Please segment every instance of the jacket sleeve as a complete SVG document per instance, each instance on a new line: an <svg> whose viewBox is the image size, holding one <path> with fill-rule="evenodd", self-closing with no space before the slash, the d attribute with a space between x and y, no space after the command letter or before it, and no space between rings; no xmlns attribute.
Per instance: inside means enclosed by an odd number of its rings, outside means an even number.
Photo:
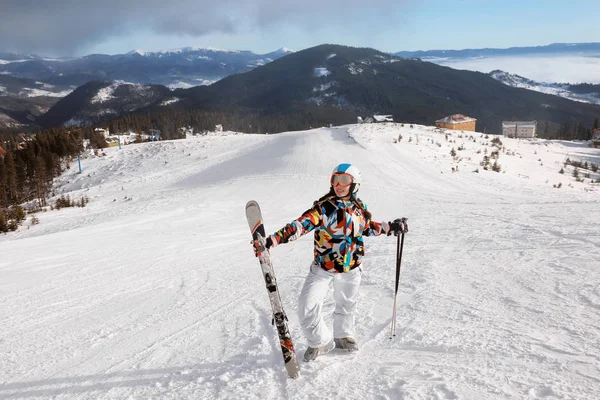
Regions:
<svg viewBox="0 0 600 400"><path fill-rule="evenodd" d="M384 234L389 234L389 224L386 222L380 222L372 221L371 218L366 218L365 226L362 232L363 236L378 236ZM364 210L367 211L367 205L361 201Z"/></svg>
<svg viewBox="0 0 600 400"><path fill-rule="evenodd" d="M321 207L318 203L306 211L297 219L288 224L273 234L272 239L277 241L277 244L286 243L293 241L315 229L320 224L321 214Z"/></svg>

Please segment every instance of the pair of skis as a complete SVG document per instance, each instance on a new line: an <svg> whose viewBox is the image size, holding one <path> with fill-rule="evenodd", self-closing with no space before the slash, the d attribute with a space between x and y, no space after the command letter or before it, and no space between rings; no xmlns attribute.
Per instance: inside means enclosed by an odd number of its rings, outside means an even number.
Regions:
<svg viewBox="0 0 600 400"><path fill-rule="evenodd" d="M256 201L249 201L246 206L246 216L252 235L254 241L260 243L260 247L257 251L257 256L260 263L273 313L273 323L276 327L278 334L286 370L289 377L294 378L298 377L300 371L299 364L294 349L289 329L286 315L284 311L277 284L273 267L268 250L265 247L265 240L266 236L260 207Z"/></svg>

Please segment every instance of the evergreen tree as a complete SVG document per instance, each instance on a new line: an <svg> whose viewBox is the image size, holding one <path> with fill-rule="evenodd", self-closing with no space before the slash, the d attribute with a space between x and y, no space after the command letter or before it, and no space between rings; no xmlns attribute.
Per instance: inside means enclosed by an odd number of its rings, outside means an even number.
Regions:
<svg viewBox="0 0 600 400"><path fill-rule="evenodd" d="M8 183L8 177L7 172L3 158L0 158L0 212L3 208L8 206L8 195L7 191Z"/></svg>
<svg viewBox="0 0 600 400"><path fill-rule="evenodd" d="M45 163L43 157L39 156L37 159L37 197L40 207L46 207L46 198L48 191L47 181L47 177Z"/></svg>
<svg viewBox="0 0 600 400"><path fill-rule="evenodd" d="M4 158L4 162L6 174L6 193L8 200L9 204L16 204L19 200L19 193L17 183L17 167L14 158L13 151L8 151Z"/></svg>

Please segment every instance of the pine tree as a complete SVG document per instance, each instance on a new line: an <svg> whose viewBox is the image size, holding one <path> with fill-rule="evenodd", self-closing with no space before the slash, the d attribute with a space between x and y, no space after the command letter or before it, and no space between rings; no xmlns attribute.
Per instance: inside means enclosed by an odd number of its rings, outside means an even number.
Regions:
<svg viewBox="0 0 600 400"><path fill-rule="evenodd" d="M484 170L488 170L489 169L490 161L489 157L486 154L483 158L483 160L480 164L482 167L483 165Z"/></svg>
<svg viewBox="0 0 600 400"><path fill-rule="evenodd" d="M48 191L47 186L46 179L47 181L46 173L46 169L44 159L40 156L37 160L37 197L40 207L46 207L46 196Z"/></svg>
<svg viewBox="0 0 600 400"><path fill-rule="evenodd" d="M3 210L1 208L0 211L0 232L4 233L8 232L9 229L8 228L7 218Z"/></svg>
<svg viewBox="0 0 600 400"><path fill-rule="evenodd" d="M8 197L7 188L8 186L7 181L8 179L7 172L4 161L1 157L0 159L0 210L3 208L8 206Z"/></svg>
<svg viewBox="0 0 600 400"><path fill-rule="evenodd" d="M14 159L13 151L10 149L4 157L4 161L6 173L6 185L7 197L10 204L17 203L19 200L19 193L17 183L17 168Z"/></svg>
<svg viewBox="0 0 600 400"><path fill-rule="evenodd" d="M501 170L500 164L499 166L497 159L492 166L492 170L496 172L500 172Z"/></svg>

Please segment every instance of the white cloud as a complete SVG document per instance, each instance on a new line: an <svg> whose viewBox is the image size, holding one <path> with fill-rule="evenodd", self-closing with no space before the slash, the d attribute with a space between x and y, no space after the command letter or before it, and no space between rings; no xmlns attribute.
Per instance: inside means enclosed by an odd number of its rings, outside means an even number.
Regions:
<svg viewBox="0 0 600 400"><path fill-rule="evenodd" d="M456 69L464 69L488 73L497 69L541 82L564 83L591 83L600 84L600 57L579 57L575 56L555 57L504 57L482 58L463 60L439 59L423 59Z"/></svg>
<svg viewBox="0 0 600 400"><path fill-rule="evenodd" d="M0 48L14 51L73 52L79 49L99 43L113 37L128 36L141 29L157 34L199 37L211 34L232 35L251 32L278 24L293 25L303 30L313 30L336 24L346 24L348 15L358 16L366 8L369 12L388 13L388 7L398 8L398 1L380 0L367 5L361 0L309 0L301 1L259 0L174 0L167 2L160 0L109 0L97 1L61 0L50 2L41 2L34 7L21 0L3 0L0 30Z"/></svg>

